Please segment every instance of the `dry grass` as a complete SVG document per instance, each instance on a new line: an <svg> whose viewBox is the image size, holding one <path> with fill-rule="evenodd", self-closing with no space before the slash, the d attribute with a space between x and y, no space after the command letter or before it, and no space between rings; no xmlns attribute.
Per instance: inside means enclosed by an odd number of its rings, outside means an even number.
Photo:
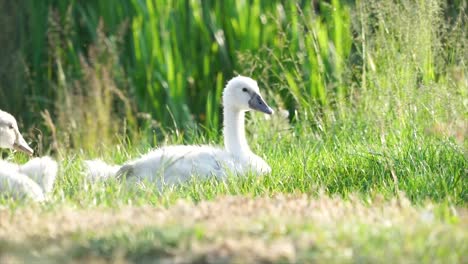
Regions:
<svg viewBox="0 0 468 264"><path fill-rule="evenodd" d="M124 207L119 209L97 208L78 209L69 207L49 209L39 207L0 211L0 259L11 261L36 261L45 260L59 262L66 261L109 262L152 262L155 258L169 263L204 262L216 263L223 262L300 262L317 261L322 262L389 261L401 260L408 263L422 257L421 262L429 260L446 259L453 263L467 261L461 252L468 252L466 243L468 223L466 209L451 212L448 217L429 204L419 208L412 206L405 198L389 201L374 201L367 205L358 199L344 200L323 195L318 198L310 198L304 195L279 195L272 197L251 198L232 196L221 197L213 201L203 201L197 204L182 200L167 208L159 207ZM388 243L384 248L381 243Z"/></svg>

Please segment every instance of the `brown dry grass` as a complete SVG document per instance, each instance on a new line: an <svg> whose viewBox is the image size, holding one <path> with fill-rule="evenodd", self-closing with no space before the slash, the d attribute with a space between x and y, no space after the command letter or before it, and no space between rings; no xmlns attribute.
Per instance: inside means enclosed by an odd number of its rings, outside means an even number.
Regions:
<svg viewBox="0 0 468 264"><path fill-rule="evenodd" d="M362 243L359 239L391 242L383 252L374 252L363 259L372 260L387 256L402 246L403 255L419 252L418 244L411 245L411 239L427 238L426 246L436 242L444 242L433 245L434 249L456 246L458 250L468 249L466 243L467 217L466 210L459 210L453 221L443 220L431 205L415 208L405 199L389 201L374 201L368 206L358 199L345 200L323 196L313 199L303 195L277 196L272 197L250 198L229 196L196 204L181 200L169 208L153 207L94 208L80 209L67 207L51 209L36 207L20 209L16 211L0 210L0 254L2 261L57 261L114 262L118 260L122 262L144 262L156 258L170 263L201 262L217 263L222 262L302 262L309 259L321 262L328 260L346 262L362 258L367 253L357 251ZM159 236L140 239L155 231ZM457 262L463 262L463 256L453 259ZM149 251L140 251L140 247L150 247ZM102 249L107 242L110 246L108 251ZM392 241L394 234L398 240ZM119 240L122 236L127 239Z"/></svg>

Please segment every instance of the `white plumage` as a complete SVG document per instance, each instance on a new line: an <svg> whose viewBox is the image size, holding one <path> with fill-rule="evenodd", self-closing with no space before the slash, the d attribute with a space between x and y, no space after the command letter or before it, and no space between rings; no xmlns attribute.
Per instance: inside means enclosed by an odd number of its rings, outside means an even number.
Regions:
<svg viewBox="0 0 468 264"><path fill-rule="evenodd" d="M48 194L52 189L57 173L58 167L56 162L49 157L35 158L22 165L0 160L0 195L6 195L18 198L27 197L36 201L42 201L46 199ZM26 153L32 155L33 151L25 141L19 131L15 118L8 113L0 110L0 147L3 148L15 149Z"/></svg>
<svg viewBox="0 0 468 264"><path fill-rule="evenodd" d="M271 115L274 111L267 105L260 94L257 82L250 78L242 76L237 76L228 82L223 93L224 121L224 148L205 145L200 146L192 145L186 145L166 146L152 151L135 160L129 162L122 166L109 165L99 160L85 161L85 165L88 177L92 179L104 179L109 177L126 175L128 179L134 179L139 180L144 179L154 182L160 187L164 185L171 185L186 181L192 177L204 179L211 176L222 179L231 173L237 175L242 175L249 172L259 175L271 172L271 168L263 159L252 152L249 147L245 135L244 121L245 113L250 110L257 110Z"/></svg>

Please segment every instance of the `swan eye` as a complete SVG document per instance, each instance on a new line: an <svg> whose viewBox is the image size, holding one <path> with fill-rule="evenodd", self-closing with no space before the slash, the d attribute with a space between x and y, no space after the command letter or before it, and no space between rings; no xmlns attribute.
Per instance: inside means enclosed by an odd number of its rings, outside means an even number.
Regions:
<svg viewBox="0 0 468 264"><path fill-rule="evenodd" d="M8 128L11 129L15 128L14 127L13 124L8 124Z"/></svg>
<svg viewBox="0 0 468 264"><path fill-rule="evenodd" d="M243 93L244 92L247 92L248 90L248 89L244 87L245 88L242 88Z"/></svg>

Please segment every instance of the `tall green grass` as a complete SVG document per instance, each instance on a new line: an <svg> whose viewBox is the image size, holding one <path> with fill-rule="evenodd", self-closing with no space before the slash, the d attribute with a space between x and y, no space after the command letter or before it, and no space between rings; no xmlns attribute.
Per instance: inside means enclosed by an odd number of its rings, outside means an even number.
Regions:
<svg viewBox="0 0 468 264"><path fill-rule="evenodd" d="M252 148L277 162L291 158L289 170L276 169L291 179L282 181L279 173L265 186L247 190L260 193L265 189L309 192L313 181L331 193L345 194L359 190L365 194L375 189L393 196L403 189L415 202L428 197L437 200L451 199L459 203L466 202L466 156L467 74L466 15L464 2L451 3L433 0L415 2L411 1L302 2L246 1L135 1L118 4L112 1L87 2L75 1L27 1L12 5L18 13L25 12L31 15L21 18L19 37L23 41L17 51L23 56L25 71L26 103L16 104L31 110L16 115L41 129L40 117L45 119L44 137L34 141L45 146L53 146L65 159L80 150L120 163L145 151L152 146L168 143L203 143L220 141L220 94L227 79L237 73L253 76L259 81L262 91L275 107L290 110L289 125L277 130L255 116L251 120L255 125ZM14 94L16 90L1 89L6 94ZM13 109L5 95L0 99ZM277 141L285 141L273 147L268 144ZM52 139L45 138L51 130Z"/></svg>
<svg viewBox="0 0 468 264"><path fill-rule="evenodd" d="M188 260L233 262L251 257L273 263L319 261L325 259L340 262L412 261L465 263L466 246L466 207L468 199L467 82L466 1L338 1L124 1L32 1L0 3L16 10L11 14L31 14L17 17L21 45L5 45L14 58L21 58L10 68L20 72L6 79L18 90L1 88L0 102L24 121L38 128L31 133L41 156L49 145L59 153L60 171L49 201L39 205L0 196L0 259L34 261L133 261L186 256ZM159 189L147 182L135 185L116 179L91 184L83 175L83 160L98 156L110 163L121 164L161 144L220 142L220 94L225 81L237 72L257 79L266 98L278 110L289 109L289 118L274 115L268 120L260 113L250 114L246 125L251 148L271 165L272 173L262 176L229 177L226 181L195 179L181 186ZM23 163L28 157L2 152L5 159ZM7 26L0 30L10 30L14 15L0 16ZM215 255L227 249L232 253L228 257ZM280 257L271 258L274 250Z"/></svg>
<svg viewBox="0 0 468 264"><path fill-rule="evenodd" d="M257 67L267 68L270 64L276 71L276 77L287 79L288 92L295 100L285 100L287 107L293 110L295 102L305 106L309 100L317 100L323 107L332 107L335 101L344 100L347 93L344 74L352 43L349 6L338 1L329 3L262 1L126 1L118 4L114 1L83 2L79 1L26 1L16 4L14 14L19 22L17 40L21 44L16 51L23 57L23 71L28 74L15 82L25 91L27 100L16 105L9 105L8 109L28 123L37 125L41 111L48 109L54 122L63 123L60 127L67 128L71 125L59 116L70 116L71 98L83 93L87 101L93 101L91 94L99 94L100 86L105 87L107 81L124 97L133 102L133 119L140 113L150 113L157 129L166 127L179 128L193 128L195 124L202 124L206 131L216 131L220 125L220 95L225 82L235 74L253 74L253 62L241 60L242 54L258 54L268 50L267 57ZM98 117L116 121L120 119L109 113L119 111L119 101L111 92L100 96L108 96L106 105L92 110ZM100 128L108 126L108 120L89 130L89 138L68 136L73 142L69 145L93 144ZM108 80L101 76L96 76L105 82L100 85L91 84L86 72L90 69L98 73L103 70L112 74ZM92 120L75 121L78 126L92 125ZM17 91L8 91L2 100L6 103L8 97L17 95ZM295 58L284 67L282 59L286 56ZM275 92L286 87L268 87L267 83L261 83L262 87L272 88ZM113 136L115 129L110 129L103 137L108 138ZM130 121L131 131L137 131L137 125ZM112 63L101 60L108 56L113 57ZM35 109L31 112L22 112L21 108ZM212 137L216 137L215 133L207 133ZM9 27L15 26L11 21Z"/></svg>

